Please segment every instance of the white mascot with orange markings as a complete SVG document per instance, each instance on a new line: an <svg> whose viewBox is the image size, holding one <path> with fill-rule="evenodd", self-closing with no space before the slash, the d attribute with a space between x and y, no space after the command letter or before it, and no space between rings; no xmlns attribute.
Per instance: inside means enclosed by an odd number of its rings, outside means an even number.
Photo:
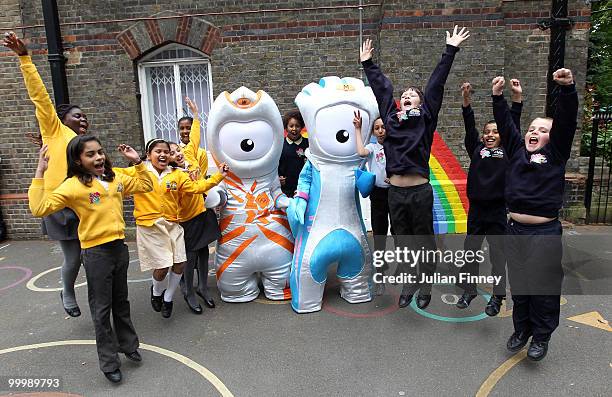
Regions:
<svg viewBox="0 0 612 397"><path fill-rule="evenodd" d="M217 189L209 192L206 202L207 207L220 207L220 225L222 236L217 243L215 262L217 283L223 302L247 302L256 299L259 293L257 273L261 274L265 296L272 300L290 299L289 277L293 251L293 239L285 213L289 200L281 191L277 169L284 139L282 119L277 106L271 97L261 90L256 93L245 87L241 87L231 93L223 92L217 97L212 106L206 131L207 145L216 163L228 163L231 171Z"/></svg>

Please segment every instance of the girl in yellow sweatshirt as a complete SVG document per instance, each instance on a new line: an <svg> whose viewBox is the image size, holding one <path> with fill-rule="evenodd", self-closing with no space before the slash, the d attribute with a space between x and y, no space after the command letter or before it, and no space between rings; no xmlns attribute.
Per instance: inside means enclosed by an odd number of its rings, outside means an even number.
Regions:
<svg viewBox="0 0 612 397"><path fill-rule="evenodd" d="M128 248L124 241L123 197L129 194L144 193L152 190L153 184L149 173L134 149L126 145L120 145L119 149L128 160L137 163L133 168L133 176L115 173L98 139L91 135L81 135L71 140L67 149L68 177L53 191L49 192L44 176L51 160L47 156L49 147L45 144L40 152L38 168L28 192L30 210L35 217L47 216L66 207L71 208L78 216L80 220L78 231L88 286L88 298L96 335L96 342L100 368L111 382L121 381L120 362L117 352L122 352L132 361L142 361L138 351L139 342L130 317L130 307L128 299L127 273L129 262ZM112 313L114 333L109 320Z"/></svg>
<svg viewBox="0 0 612 397"><path fill-rule="evenodd" d="M164 139L152 139L145 145L146 159L146 166L154 182L153 189L150 193L134 195L134 215L137 227L137 241L140 265L142 271L153 270L151 292L151 304L154 311L161 312L163 317L170 318L172 311L174 293L180 282L186 257L183 228L179 224L179 194L202 194L222 181L229 168L224 163L219 167L222 173L217 173L205 180L192 181L187 173L169 166L170 158L170 146ZM163 289L164 280L168 274L167 289ZM125 169L118 172L127 172L131 169Z"/></svg>
<svg viewBox="0 0 612 397"><path fill-rule="evenodd" d="M185 301L192 312L196 314L202 314L202 308L197 300L196 293L203 299L206 306L214 309L215 303L209 293L207 284L208 280L208 263L209 255L208 244L220 238L221 234L214 211L207 211L204 205L204 196L181 193L179 197L179 216L180 224L183 228L187 258L181 282L181 287ZM197 105L186 97L186 101L194 118L182 118L179 122L179 129L183 143L187 142L183 148L175 143L170 143L171 157L178 167L189 173L190 177L195 180L205 179L208 168L208 160L205 151L199 148L200 144L200 124ZM195 291L193 285L194 271L197 267L198 271L198 285ZM189 133L186 140L183 133L185 125L190 128Z"/></svg>
<svg viewBox="0 0 612 397"><path fill-rule="evenodd" d="M69 104L60 104L55 108L39 74L29 55L25 43L16 36L14 32L5 33L3 44L12 50L19 56L20 66L28 94L36 109L36 117L40 127L42 142L47 145L50 158L49 170L44 175L46 191L50 193L64 181L67 172L66 153L68 142L78 134L85 134L89 126L86 115L78 106ZM81 250L77 233L78 225L78 218L71 209L67 208L43 218L42 224L43 234L47 234L50 239L58 241L62 251L64 259L61 269L63 287L60 293L64 309L69 316L78 317L81 313L76 301L74 286L81 265L80 254Z"/></svg>

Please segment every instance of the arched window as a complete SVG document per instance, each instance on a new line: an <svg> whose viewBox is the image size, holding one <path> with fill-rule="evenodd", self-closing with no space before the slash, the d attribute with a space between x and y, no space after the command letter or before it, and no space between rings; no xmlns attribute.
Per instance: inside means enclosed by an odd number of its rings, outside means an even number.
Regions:
<svg viewBox="0 0 612 397"><path fill-rule="evenodd" d="M141 104L145 141L154 138L160 138L176 142L180 142L177 129L177 122L180 117L187 116L192 116L183 98L187 96L197 103L203 125L201 141L205 147L205 135L204 130L212 102L212 82L210 62L208 56L194 49L178 44L169 44L145 56L138 64L138 68L141 96Z"/></svg>

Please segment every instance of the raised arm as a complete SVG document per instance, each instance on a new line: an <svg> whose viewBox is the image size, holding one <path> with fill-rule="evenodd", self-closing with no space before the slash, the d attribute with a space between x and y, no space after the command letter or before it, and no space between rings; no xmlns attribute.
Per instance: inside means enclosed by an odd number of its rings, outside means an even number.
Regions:
<svg viewBox="0 0 612 397"><path fill-rule="evenodd" d="M362 123L362 119L360 115L360 111L358 110L354 112L354 118L353 123L355 127L356 146L357 152L360 157L366 157L371 153L368 149L364 147L361 131Z"/></svg>
<svg viewBox="0 0 612 397"><path fill-rule="evenodd" d="M48 145L44 145L39 151L39 160L34 179L33 179L28 191L29 206L32 214L37 217L41 217L49 215L66 207L70 201L71 197L71 190L69 186L70 180L65 181L49 195L45 198L44 181L44 174L48 167L48 161L49 159L47 155Z"/></svg>
<svg viewBox="0 0 612 397"><path fill-rule="evenodd" d="M40 76L28 53L27 47L23 41L16 36L14 32L5 33L3 45L14 51L19 56L20 66L28 94L36 109L36 116L39 123L41 133L43 140L53 138L62 133L62 124L56 113L55 108Z"/></svg>
<svg viewBox="0 0 612 397"><path fill-rule="evenodd" d="M555 150L567 161L570 157L572 144L577 126L578 98L572 73L569 69L562 68L554 72L553 79L560 87L560 91L557 104L553 118L553 124L550 133L550 143Z"/></svg>
<svg viewBox="0 0 612 397"><path fill-rule="evenodd" d="M455 25L452 36L447 30L446 35L446 47L441 59L429 79L424 92L424 106L426 106L433 117L436 119L441 107L443 98L445 84L454 60L455 55L459 50L459 45L470 36L463 26L458 33L458 26Z"/></svg>
<svg viewBox="0 0 612 397"><path fill-rule="evenodd" d="M372 60L372 53L374 49L372 46L372 41L368 38L362 45L360 55L360 59L369 83L377 100L381 119L385 122L392 113L397 111L397 107L393 98L393 87L390 80L383 74L381 70Z"/></svg>
<svg viewBox="0 0 612 397"><path fill-rule="evenodd" d="M135 176L130 176L123 173L119 173L115 176L121 179L122 184L123 182L123 196L140 193L147 193L153 190L153 181L147 168L143 161L139 158L138 154L134 149L127 145L121 144L123 145L119 145L118 149L127 160L135 164L133 168L135 172Z"/></svg>
<svg viewBox="0 0 612 397"><path fill-rule="evenodd" d="M221 172L214 173L210 178L204 179L200 179L196 181L192 181L189 177L182 173L179 190L184 193L195 194L201 194L205 193L212 188L216 186L224 179L226 174L230 170L226 163L219 164L219 169Z"/></svg>
<svg viewBox="0 0 612 397"><path fill-rule="evenodd" d="M513 121L516 127L519 132L521 131L520 121L521 117L523 104L522 95L522 87L520 81L517 79L511 79L511 85L510 83L511 93L511 102L512 100L511 109L511 113Z"/></svg>
<svg viewBox="0 0 612 397"><path fill-rule="evenodd" d="M475 118L473 110L471 107L471 92L472 88L470 82L464 82L461 87L463 101L462 108L462 113L466 135L464 141L465 146L469 156L471 156L479 142L479 133L476 127Z"/></svg>
<svg viewBox="0 0 612 397"><path fill-rule="evenodd" d="M508 105L503 95L503 92L505 81L503 77L499 76L494 78L492 84L492 90L493 110L494 116L500 136L502 145L510 157L523 145L520 132L515 125Z"/></svg>
<svg viewBox="0 0 612 397"><path fill-rule="evenodd" d="M189 136L190 141L185 147L183 151L186 160L190 164L198 165L198 150L200 146L201 138L201 126L199 118L199 111L197 105L189 98L185 96L185 100L193 116L193 121ZM203 178L206 175L202 175Z"/></svg>

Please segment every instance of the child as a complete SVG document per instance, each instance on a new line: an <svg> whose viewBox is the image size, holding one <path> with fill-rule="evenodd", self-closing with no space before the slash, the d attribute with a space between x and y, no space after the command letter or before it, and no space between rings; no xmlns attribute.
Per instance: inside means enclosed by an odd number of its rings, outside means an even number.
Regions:
<svg viewBox="0 0 612 397"><path fill-rule="evenodd" d="M308 139L301 136L301 132L304 127L304 122L299 110L293 110L286 113L283 118L284 127L287 132L279 162L278 172L281 185L281 189L287 197L292 198L297 188L298 178L306 160L305 151L308 147Z"/></svg>
<svg viewBox="0 0 612 397"><path fill-rule="evenodd" d="M459 45L469 37L469 32L455 26L452 35L446 31L446 48L441 60L433 72L423 94L417 87L410 87L401 95L399 112L393 99L393 86L389 80L371 60L373 49L371 39L366 40L361 48L360 60L379 105L380 114L386 130L386 137L383 144L386 157L386 173L390 180L388 198L391 223L396 235L413 236L415 249L436 250L433 226L433 192L429 180L429 158L438 116L442 103L445 83ZM399 299L399 307L409 306L415 292L419 289L416 305L422 309L428 306L431 299L431 283L405 285ZM435 263L420 263L420 272L431 277L435 269Z"/></svg>
<svg viewBox="0 0 612 397"><path fill-rule="evenodd" d="M173 307L173 295L180 281L186 259L184 235L183 228L178 224L179 218L179 193L201 194L218 184L224 177L228 169L227 165L221 163L220 168L224 174L217 173L208 179L193 182L185 172L169 166L170 158L170 145L162 139L155 139L149 141L145 148L147 162L145 164L154 182L153 189L150 193L134 195L134 215L137 227L137 242L141 271L153 270L151 293L151 304L155 312L160 312L164 318L170 318ZM168 274L168 286L166 290L162 289L163 282ZM130 173L128 168L117 171ZM172 272L167 272L171 267Z"/></svg>
<svg viewBox="0 0 612 397"><path fill-rule="evenodd" d="M34 216L46 216L65 207L73 208L80 220L78 234L82 249L82 258L87 278L89 304L96 334L96 343L100 368L111 382L121 382L120 361L117 352L123 352L128 359L139 362L141 357L138 351L139 341L130 317L130 307L128 299L127 273L129 262L128 248L124 241L123 197L129 194L150 192L153 184L145 166L132 148L126 145L120 145L119 149L128 160L135 163L133 177L114 173L110 161L106 156L99 140L91 135L81 135L71 140L67 148L68 178L58 187L51 192L46 189L44 175L50 163L48 146L44 145L40 151L38 168L28 192L30 210ZM113 329L109 320L112 313Z"/></svg>
<svg viewBox="0 0 612 397"><path fill-rule="evenodd" d="M577 126L578 99L571 70L562 68L553 73L553 80L561 87L553 119L537 118L532 121L523 140L514 123L509 109L503 95L504 77L496 77L493 81L492 93L494 115L505 151L509 160L506 178L505 200L510 214L507 230L508 235L506 249L508 261L508 272L512 295L514 332L507 342L507 349L513 352L520 350L533 335L527 354L534 362L543 359L547 353L549 341L559 322L560 308L560 295L563 277L562 264L562 226L558 219L558 213L562 205L565 180L565 166L570 156L572 143ZM519 85L518 81L512 80L512 85Z"/></svg>
<svg viewBox="0 0 612 397"><path fill-rule="evenodd" d="M375 249L377 251L384 251L386 248L386 239L389 228L388 218L389 214L388 197L389 181L386 176L385 168L386 164L383 144L385 137L385 129L381 118L377 118L374 123L372 131L376 139L376 143L370 143L365 146L363 145L361 131L362 123L359 111L356 111L353 123L355 127L357 153L362 157L367 157L369 171L376 175L375 186L370 194L371 208L370 216ZM384 292L385 284L381 283L374 283L374 296L381 296ZM376 268L376 271L382 273L383 268ZM394 234L392 227L391 234Z"/></svg>
<svg viewBox="0 0 612 397"><path fill-rule="evenodd" d="M181 285L185 301L192 312L196 314L201 314L202 310L195 295L199 295L207 307L214 308L215 303L208 291L208 262L209 254L208 245L219 238L221 234L215 213L206 209L204 205L204 196L181 193L179 197L179 214L180 224L183 228L185 233L185 244L187 260L183 274ZM199 164L195 154L199 152L200 134L200 122L198 118L198 109L195 103L185 98L194 118L188 142L181 153L179 145L171 144L171 153L175 152L175 160L178 166L188 171L194 180L205 179L208 163L205 150ZM193 283L193 275L196 268L198 269L198 287L194 294ZM181 130L181 138L183 135L183 130Z"/></svg>
<svg viewBox="0 0 612 397"><path fill-rule="evenodd" d="M500 137L494 120L488 121L484 126L482 135L477 131L473 109L471 107L471 84L465 81L461 88L463 100L462 111L465 129L465 147L471 159L467 182L467 195L470 202L467 224L467 234L464 245L465 252L475 252L481 249L485 235L490 247L489 255L492 268L492 275L501 277L501 281L493 287L493 293L485 309L486 315L495 316L499 313L506 289L506 271L502 237L505 233L507 218L504 197L505 176L507 161L504 150L500 145ZM522 90L520 84L512 86L512 116L515 126L520 130L520 118L522 107ZM456 305L459 309L466 309L477 295L476 283L462 283L463 293ZM460 271L471 274L478 274L478 262L474 261L465 265Z"/></svg>
<svg viewBox="0 0 612 397"><path fill-rule="evenodd" d="M16 36L14 32L5 33L3 44L15 52L19 57L22 73L28 94L36 109L36 116L40 128L42 141L47 147L50 158L49 171L44 174L46 192L50 193L62 183L66 177L67 168L66 159L66 149L70 140L78 134L86 134L89 126L86 115L78 106L70 104L61 104L55 108L39 74L29 55L25 43ZM43 218L42 230L50 239L58 241L63 254L64 260L61 268L62 288L60 295L65 312L72 317L79 317L81 312L76 300L74 286L81 264L80 256L81 252L77 231L79 220L74 212L69 208L65 208Z"/></svg>

